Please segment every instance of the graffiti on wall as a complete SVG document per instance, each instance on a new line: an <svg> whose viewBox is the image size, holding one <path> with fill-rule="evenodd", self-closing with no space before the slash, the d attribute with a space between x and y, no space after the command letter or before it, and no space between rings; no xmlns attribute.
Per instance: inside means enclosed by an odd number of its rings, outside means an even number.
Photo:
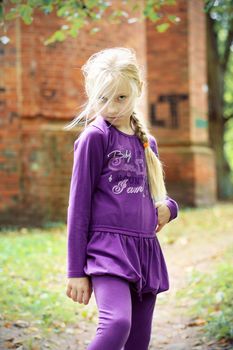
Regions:
<svg viewBox="0 0 233 350"><path fill-rule="evenodd" d="M179 128L179 124L180 108L179 104L183 101L187 100L189 95L185 94L169 94L167 95L159 95L158 99L156 103L151 103L150 106L150 117L151 125L154 126L165 128L172 128L174 129ZM157 105L161 103L165 103L168 104L169 114L167 119L166 120L162 119L158 116L157 109Z"/></svg>

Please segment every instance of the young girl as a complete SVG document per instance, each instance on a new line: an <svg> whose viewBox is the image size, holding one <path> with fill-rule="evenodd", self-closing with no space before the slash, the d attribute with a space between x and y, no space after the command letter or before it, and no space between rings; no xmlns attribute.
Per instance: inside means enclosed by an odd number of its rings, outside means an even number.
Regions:
<svg viewBox="0 0 233 350"><path fill-rule="evenodd" d="M85 79L85 86L88 99L84 111L67 127L70 128L79 123L85 123L85 128L74 143L74 155L67 220L68 239L67 272L68 281L66 293L68 297L80 303L88 304L93 289L99 312L99 322L95 337L89 345L87 350L147 350L150 343L152 318L157 294L170 289L166 265L157 235L163 226L178 216L177 202L167 195L164 180L164 172L159 156L156 140L149 132L145 121L135 109L142 90L142 82L141 71L133 49L117 47L103 50L92 55L82 68Z"/></svg>

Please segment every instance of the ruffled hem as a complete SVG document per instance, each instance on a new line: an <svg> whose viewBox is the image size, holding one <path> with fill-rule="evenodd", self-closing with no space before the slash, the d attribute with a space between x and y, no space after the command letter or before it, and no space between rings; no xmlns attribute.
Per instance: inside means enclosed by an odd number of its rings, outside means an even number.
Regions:
<svg viewBox="0 0 233 350"><path fill-rule="evenodd" d="M157 294L169 290L169 280L167 268L163 253L158 239L155 233L153 237L143 237L143 234L137 237L127 235L123 233L119 233L103 231L90 232L92 233L87 245L87 261L83 271L88 275L98 275L107 274L116 275L126 279L130 282L132 289L136 291L141 299L143 293L150 292Z"/></svg>

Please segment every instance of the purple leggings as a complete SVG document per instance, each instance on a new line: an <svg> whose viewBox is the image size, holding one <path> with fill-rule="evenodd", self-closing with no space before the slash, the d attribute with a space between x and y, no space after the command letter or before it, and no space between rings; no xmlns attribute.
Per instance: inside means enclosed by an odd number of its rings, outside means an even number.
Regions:
<svg viewBox="0 0 233 350"><path fill-rule="evenodd" d="M109 275L91 275L93 289L99 313L99 323L97 328L95 337L89 345L87 350L144 350L148 350L151 334L152 318L157 295L150 293L144 293L142 296L142 301L140 301L136 292L130 288L130 284L127 280L117 276Z"/></svg>

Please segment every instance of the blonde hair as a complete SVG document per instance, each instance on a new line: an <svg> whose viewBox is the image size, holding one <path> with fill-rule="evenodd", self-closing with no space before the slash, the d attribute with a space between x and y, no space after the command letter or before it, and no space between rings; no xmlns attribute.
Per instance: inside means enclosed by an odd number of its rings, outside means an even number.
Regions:
<svg viewBox="0 0 233 350"><path fill-rule="evenodd" d="M143 80L141 76L141 70L136 58L135 50L131 48L117 47L104 49L93 54L81 68L85 79L85 90L87 97L87 101L83 104L84 108L82 112L76 116L77 117L64 128L69 129L76 125L85 123L85 127L101 113L102 109L106 107L110 102L122 79L125 84L129 84L131 94L125 108L129 107L132 102L137 102L142 90L142 86ZM149 140L149 130L143 117L139 117L139 113L134 110L130 117L130 121L131 125L134 130L136 135L144 146L149 189L153 202L162 201L167 198L167 193L165 185L163 165L159 158L150 147ZM108 102L104 104L102 108L96 107L97 102L101 95L107 92L109 96Z"/></svg>

